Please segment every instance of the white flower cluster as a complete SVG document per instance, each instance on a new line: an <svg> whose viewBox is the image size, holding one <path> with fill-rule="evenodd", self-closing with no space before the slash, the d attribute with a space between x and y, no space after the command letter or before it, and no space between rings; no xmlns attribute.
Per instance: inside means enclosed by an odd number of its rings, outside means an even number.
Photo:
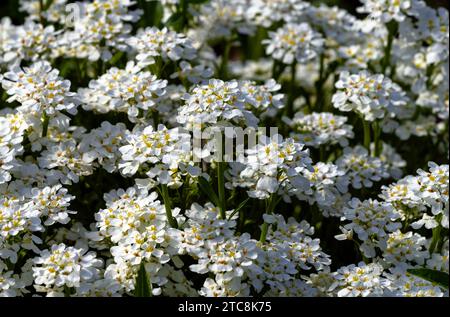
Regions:
<svg viewBox="0 0 450 317"><path fill-rule="evenodd" d="M386 201L391 203L401 212L402 217L414 221L411 225L416 229L423 227L431 229L441 225L445 228L449 228L449 192L448 188L449 174L449 165L438 165L433 162L429 162L429 172L419 169L416 176L408 176L391 185L382 187L382 194L379 196Z"/></svg>
<svg viewBox="0 0 450 317"><path fill-rule="evenodd" d="M255 86L251 83L245 81L241 83L234 81L225 82L218 79L210 79L208 83L197 85L188 93L183 97L185 104L179 109L177 119L178 123L182 124L187 128L209 126L219 124L223 121L235 122L237 126L246 127L255 127L258 122L257 118L248 108L257 108L279 107L279 97L272 96L271 91L276 91L277 89L273 82L269 82L266 86L261 87Z"/></svg>
<svg viewBox="0 0 450 317"><path fill-rule="evenodd" d="M136 36L131 37L127 40L127 44L137 53L136 59L138 60L138 64L146 65L154 63L154 58L159 57L165 61L169 60L176 61L183 59L184 60L191 60L196 57L196 51L191 40L184 35L172 31L166 28L160 29L153 27L138 31Z"/></svg>
<svg viewBox="0 0 450 317"><path fill-rule="evenodd" d="M70 81L60 78L58 69L53 69L49 62L37 62L23 69L17 66L13 67L10 72L6 73L2 81L2 86L11 97L6 101L10 102L17 101L22 105L16 109L28 115L35 115L39 116L44 113L49 116L53 116L58 111L66 111L73 114L76 113L76 106L74 102L75 93L70 92Z"/></svg>
<svg viewBox="0 0 450 317"><path fill-rule="evenodd" d="M141 112L143 117L151 110L165 93L165 89L167 81L158 79L148 71L141 71L140 67L135 65L134 62L128 62L125 69L111 68L99 78L90 82L88 89L80 89L79 96L85 110L94 110L103 113L111 111L122 112L126 112L130 121L136 121Z"/></svg>
<svg viewBox="0 0 450 317"><path fill-rule="evenodd" d="M348 139L352 139L354 136L353 127L345 122L347 122L347 117L334 115L335 114L324 112L318 113L314 112L314 113L306 115L299 113L288 123L293 130L291 137L298 142L316 148L325 145L333 145L337 143L342 146L348 146Z"/></svg>
<svg viewBox="0 0 450 317"><path fill-rule="evenodd" d="M393 232L401 227L400 222L396 221L401 217L391 204L370 199L361 202L358 198L353 198L349 203L348 207L344 208L344 214L340 220L346 220L351 222L342 227L344 234L335 237L339 239L345 239L352 238L354 232L362 243L360 249L366 257L372 258L376 256L375 247L382 249L386 248L388 236L388 232Z"/></svg>
<svg viewBox="0 0 450 317"><path fill-rule="evenodd" d="M2 4L0 34L0 297L87 297L152 295L156 296L259 297L283 296L328 297L449 297L448 288L434 276L448 276L449 268L449 58L448 9L431 7L421 0L362 0L356 16L342 7L344 2L285 0L136 1L132 0L53 1L19 0L17 8Z"/></svg>
<svg viewBox="0 0 450 317"><path fill-rule="evenodd" d="M0 185L11 180L10 170L14 168L15 157L23 152L23 148L22 144L24 133L29 127L21 113L13 113L0 117Z"/></svg>
<svg viewBox="0 0 450 317"><path fill-rule="evenodd" d="M300 200L307 200L310 205L316 203L320 207L330 207L334 205L338 202L342 195L348 192L349 181L344 171L339 169L335 164L319 162L313 166L313 170L312 172L306 169L301 172L311 184L311 188L305 192L298 192L297 194Z"/></svg>
<svg viewBox="0 0 450 317"><path fill-rule="evenodd" d="M86 58L93 61L110 59L115 52L120 51L125 51L127 48L126 42L132 29L132 25L128 22L136 22L142 13L141 10L130 11L129 8L134 5L134 2L129 0L121 1L99 0L95 0L91 2L84 2L78 3L74 10L73 16L66 16L64 19L64 24L68 30L61 36L59 46L59 55L78 58Z"/></svg>
<svg viewBox="0 0 450 317"><path fill-rule="evenodd" d="M321 35L315 31L306 23L299 24L288 24L274 32L270 32L270 39L262 42L267 45L266 52L267 54L272 56L276 60L278 60L286 64L291 64L295 62L302 64L316 58L321 51L324 44L324 41Z"/></svg>
<svg viewBox="0 0 450 317"><path fill-rule="evenodd" d="M364 5L358 8L358 12L365 13L369 13L369 17L376 20L380 20L382 22L390 22L391 20L395 20L399 22L404 20L406 16L412 14L412 8L419 3L423 2L419 0L412 0L414 1L407 0L403 1L389 0L360 0Z"/></svg>
<svg viewBox="0 0 450 317"><path fill-rule="evenodd" d="M404 93L399 86L383 75L370 75L364 71L357 74L350 75L348 72L342 72L339 79L336 83L336 87L339 91L333 95L333 106L340 110L345 112L350 111L355 111L367 121L373 121L377 119L381 119L387 116L401 116L406 110L404 109L408 101Z"/></svg>
<svg viewBox="0 0 450 317"><path fill-rule="evenodd" d="M48 250L41 251L40 255L33 260L34 264L32 268L35 287L38 292L44 292L51 296L59 296L64 295L64 287L80 287L82 283L86 283L94 280L98 278L99 272L98 268L102 266L102 261L96 258L95 252L86 252L85 250L67 246L63 244L54 245Z"/></svg>
<svg viewBox="0 0 450 317"><path fill-rule="evenodd" d="M164 125L159 125L156 131L152 126L142 127L136 126L132 132L127 134L125 141L125 145L119 148L121 155L121 160L119 164L119 168L124 175L135 175L139 168L143 168L150 181L166 184L175 187L179 187L182 183L181 176L188 174L197 177L200 173L199 168L195 166L192 160L192 151L190 147L190 135L176 128L168 129ZM151 186L155 184L147 184Z"/></svg>
<svg viewBox="0 0 450 317"><path fill-rule="evenodd" d="M343 155L336 160L336 165L342 170L343 170L348 177L353 188L358 189L363 187L368 188L372 187L374 182L378 182L385 178L389 178L390 176L388 172L388 165L379 158L370 156L366 148L359 145L353 148L347 147L343 149Z"/></svg>
<svg viewBox="0 0 450 317"><path fill-rule="evenodd" d="M259 143L253 148L247 150L246 164L235 162L231 163L231 178L230 187L239 187L248 188L247 194L251 197L262 199L268 198L273 194L278 193L284 195L286 199L299 192L303 192L308 191L311 185L306 177L301 175L302 170L312 170L311 161L308 150L303 150L303 145L295 142L291 139L282 140L279 138L261 138Z"/></svg>

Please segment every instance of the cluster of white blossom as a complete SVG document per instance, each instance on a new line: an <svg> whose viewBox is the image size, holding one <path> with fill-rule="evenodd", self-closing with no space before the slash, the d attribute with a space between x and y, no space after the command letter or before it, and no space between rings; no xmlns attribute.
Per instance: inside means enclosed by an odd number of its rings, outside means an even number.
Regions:
<svg viewBox="0 0 450 317"><path fill-rule="evenodd" d="M140 67L134 64L134 62L128 62L125 69L119 69L115 67L110 69L98 79L94 80L89 83L89 88L79 90L79 98L85 110L94 110L103 113L111 111L122 112L126 112L130 121L136 121L141 112L143 117L153 108L155 108L157 103L165 93L165 89L167 81L158 79L148 71L142 71Z"/></svg>
<svg viewBox="0 0 450 317"><path fill-rule="evenodd" d="M267 45L266 52L267 54L272 56L275 60L279 60L286 64L291 64L295 62L302 64L316 58L321 51L324 43L322 36L311 28L308 23L294 24L289 23L275 32L270 32L270 39L262 42Z"/></svg>
<svg viewBox="0 0 450 317"><path fill-rule="evenodd" d="M271 138L260 138L260 142L253 148L247 150L246 164L238 162L231 163L231 178L230 187L239 187L248 188L247 192L250 197L261 199L265 199L276 193L283 195L289 201L289 196L308 191L311 185L307 178L300 173L305 170L313 170L308 150L303 150L303 145L291 139L282 140L280 136Z"/></svg>
<svg viewBox="0 0 450 317"><path fill-rule="evenodd" d="M17 8L3 5L0 32L0 297L39 296L75 297L166 296L245 297L249 296L362 297L449 297L448 287L440 276L448 277L449 267L449 24L448 9L432 7L423 0L361 0L356 15L338 5L330 6L323 1L283 0L138 1L130 0L19 0Z"/></svg>
<svg viewBox="0 0 450 317"><path fill-rule="evenodd" d="M423 227L430 229L435 228L440 225L447 229L449 225L449 191L448 187L449 177L449 165L438 165L433 162L429 162L429 172L420 169L417 171L418 175L414 176L409 175L395 183L388 186L383 186L380 197L384 200L394 205L401 214L403 218L412 221L411 226L416 229Z"/></svg>
<svg viewBox="0 0 450 317"><path fill-rule="evenodd" d="M343 170L349 179L353 188L358 189L364 187L369 188L373 186L374 182L378 182L385 178L389 178L391 176L388 172L388 164L380 158L370 156L368 150L359 145L353 148L347 147L343 149L343 155L336 160L336 165L342 170Z"/></svg>
<svg viewBox="0 0 450 317"><path fill-rule="evenodd" d="M342 146L348 146L348 139L352 139L354 136L353 127L345 122L347 122L347 117L334 115L335 114L324 112L318 113L314 112L314 113L306 115L299 113L288 123L292 129L291 137L298 142L317 148L324 145L332 145L338 143Z"/></svg>
<svg viewBox="0 0 450 317"><path fill-rule="evenodd" d="M2 82L2 86L10 97L6 102L12 102L16 101L22 105L16 108L19 112L25 113L29 116L35 115L39 116L44 113L49 116L54 116L56 112L66 111L72 114L76 113L76 106L73 99L77 95L70 91L70 81L60 78L58 69L53 69L49 62L45 61L43 62L37 62L28 67L22 68L18 66L13 67L10 71L4 74Z"/></svg>
<svg viewBox="0 0 450 317"><path fill-rule="evenodd" d="M367 121L373 121L377 119L381 119L387 116L405 116L406 109L404 109L408 101L404 93L399 86L383 75L370 75L364 71L357 74L350 75L348 72L342 72L339 79L336 83L336 88L340 90L333 96L333 106L344 112L351 111L355 111Z"/></svg>

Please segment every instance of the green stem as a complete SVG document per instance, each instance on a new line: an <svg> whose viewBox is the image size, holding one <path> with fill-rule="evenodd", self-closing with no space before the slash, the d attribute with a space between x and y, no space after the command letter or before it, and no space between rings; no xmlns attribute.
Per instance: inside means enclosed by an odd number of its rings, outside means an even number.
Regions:
<svg viewBox="0 0 450 317"><path fill-rule="evenodd" d="M388 26L388 35L387 44L385 48L384 55L384 57L382 67L382 73L385 74L391 62L391 58L392 48L393 41L398 29L398 25L397 22L393 21L389 23L388 22L387 28Z"/></svg>
<svg viewBox="0 0 450 317"><path fill-rule="evenodd" d="M319 78L315 85L316 87L316 103L315 107L316 111L321 112L321 111L323 107L323 95L322 90L325 79L324 76L324 62L325 58L324 54L320 54L319 74Z"/></svg>
<svg viewBox="0 0 450 317"><path fill-rule="evenodd" d="M279 78L283 72L286 66L286 65L281 63L277 60L273 60L272 73L272 78L276 81L278 82L279 80Z"/></svg>
<svg viewBox="0 0 450 317"><path fill-rule="evenodd" d="M173 217L172 213L170 196L169 195L168 188L166 184L161 184L161 194L163 198L166 214L169 224L172 228L178 228L178 224L176 219Z"/></svg>
<svg viewBox="0 0 450 317"><path fill-rule="evenodd" d="M325 162L325 145L323 145L319 147L319 161L324 162Z"/></svg>
<svg viewBox="0 0 450 317"><path fill-rule="evenodd" d="M429 250L430 254L434 253L435 250L438 243L440 232L440 226L434 228L432 232L433 232L432 239Z"/></svg>
<svg viewBox="0 0 450 317"><path fill-rule="evenodd" d="M360 243L359 243L355 240L353 238L353 240L355 244L356 248L358 251L361 257L361 258L365 264L369 264L370 262L370 260L366 257L364 255L360 248L361 247Z"/></svg>
<svg viewBox="0 0 450 317"><path fill-rule="evenodd" d="M430 244L430 248L429 249L430 255L434 253L439 242L441 238L441 235L442 227L440 224L442 217L442 215L438 215L435 220L439 223L437 227L432 229L432 240ZM439 253L440 251L441 250L437 250Z"/></svg>
<svg viewBox="0 0 450 317"><path fill-rule="evenodd" d="M297 63L298 62L294 61L291 66L290 81L290 90L288 96L287 104L286 109L286 115L290 118L293 116L294 112L295 90L296 92L296 67Z"/></svg>
<svg viewBox="0 0 450 317"><path fill-rule="evenodd" d="M44 0L39 0L39 15L40 25L41 23L44 27L45 25L45 21L43 16L44 8Z"/></svg>
<svg viewBox="0 0 450 317"><path fill-rule="evenodd" d="M152 114L153 122L155 130L157 129L160 122L159 112L156 110L151 110Z"/></svg>
<svg viewBox="0 0 450 317"><path fill-rule="evenodd" d="M219 205L221 219L226 219L226 212L225 214L226 208L225 185L224 172L225 174L225 162L218 162L217 172L218 182Z"/></svg>
<svg viewBox="0 0 450 317"><path fill-rule="evenodd" d="M371 134L370 124L362 117L363 126L364 132L364 146L369 152L370 153Z"/></svg>
<svg viewBox="0 0 450 317"><path fill-rule="evenodd" d="M266 210L266 214L272 214L274 210L277 203L277 199L275 199L274 195L271 195L268 200L268 205ZM266 241L267 233L268 235L269 224L265 222L264 222L262 226L259 242L263 243Z"/></svg>
<svg viewBox="0 0 450 317"><path fill-rule="evenodd" d="M227 39L225 43L225 45L222 57L221 62L219 69L219 78L226 80L228 76L228 66L229 56L232 44L232 40L231 39Z"/></svg>
<svg viewBox="0 0 450 317"><path fill-rule="evenodd" d="M49 118L49 117L45 111L44 110L42 117L43 128L42 129L42 137L46 137L48 132Z"/></svg>
<svg viewBox="0 0 450 317"><path fill-rule="evenodd" d="M381 155L383 147L382 146L381 137L380 139L381 133L381 129L380 125L378 121L374 121L373 125L374 137L374 155L375 157L379 157Z"/></svg>

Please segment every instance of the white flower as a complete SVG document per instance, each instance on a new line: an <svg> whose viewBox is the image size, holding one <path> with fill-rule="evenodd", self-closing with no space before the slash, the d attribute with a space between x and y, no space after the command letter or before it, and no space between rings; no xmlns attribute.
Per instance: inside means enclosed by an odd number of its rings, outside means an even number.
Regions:
<svg viewBox="0 0 450 317"><path fill-rule="evenodd" d="M432 253L431 258L427 260L426 265L429 268L435 270L443 271L449 273L449 251L447 247L447 250L443 250L442 254L436 253Z"/></svg>
<svg viewBox="0 0 450 317"><path fill-rule="evenodd" d="M266 53L275 59L281 61L285 64L291 64L295 61L301 64L305 63L312 59L316 58L321 51L324 43L324 41L320 34L312 30L310 26L306 23L297 24L289 23L274 32L269 32L270 39L262 41L262 43L267 45L266 49Z"/></svg>
<svg viewBox="0 0 450 317"><path fill-rule="evenodd" d="M339 169L335 164L319 162L313 166L313 170L312 172L306 169L301 172L308 179L311 184L311 189L303 193L299 191L298 198L302 200L307 200L311 204L316 203L320 206L326 206L330 207L336 203L341 195L347 193L349 181L347 177L345 177L345 172Z"/></svg>
<svg viewBox="0 0 450 317"><path fill-rule="evenodd" d="M383 296L383 288L386 284L381 275L383 272L382 266L376 263L366 264L360 262L357 266L353 264L341 268L332 275L336 279L328 291L331 291L339 297L364 297Z"/></svg>
<svg viewBox="0 0 450 317"><path fill-rule="evenodd" d="M45 27L41 24L30 20L27 20L24 24L17 27L15 27L5 34L5 41L2 45L5 52L4 59L11 64L16 64L22 60L35 62L44 59L50 58L50 56L57 47L57 37L61 31L55 31L54 25L49 25Z"/></svg>
<svg viewBox="0 0 450 317"><path fill-rule="evenodd" d="M124 51L128 48L125 42L129 37L132 30L132 25L126 22L136 22L142 14L142 10L129 10L130 6L134 5L133 1L127 0L122 1L100 0L96 0L89 2L83 2L77 3L74 17L64 18L64 24L68 30L59 38L57 50L53 52L56 57L62 56L67 57L86 58L93 62L101 59L105 61L111 59L115 50Z"/></svg>
<svg viewBox="0 0 450 317"><path fill-rule="evenodd" d="M310 4L303 0L278 0L272 1L258 0L254 0L250 2L246 12L250 20L257 25L263 26L267 28L273 25L274 23L282 21L296 21L300 17L310 8Z"/></svg>
<svg viewBox="0 0 450 317"><path fill-rule="evenodd" d="M235 80L227 82L217 79L210 79L208 83L197 85L188 93L183 97L185 104L179 108L177 119L178 122L188 129L195 126L201 125L215 125L222 121L235 122L245 127L250 126L255 127L258 121L254 114L245 108L245 102L254 94L247 95L240 90L239 83Z"/></svg>
<svg viewBox="0 0 450 317"><path fill-rule="evenodd" d="M32 206L30 202L25 203L19 199L12 195L11 196L4 193L2 193L3 196L0 200L0 237L6 241L9 237L15 236L26 231L41 231L42 229L39 217L39 212L35 209Z"/></svg>
<svg viewBox="0 0 450 317"><path fill-rule="evenodd" d="M352 111L356 111L359 115L363 116L365 120L372 121L386 117L389 113L390 116L401 115L403 109L407 104L408 100L404 93L398 85L382 75L371 75L364 71L357 74L351 74L345 71L340 74L339 80L334 84L338 90L332 97L333 106L338 109L345 112Z"/></svg>
<svg viewBox="0 0 450 317"><path fill-rule="evenodd" d="M402 170L406 167L407 163L396 151L394 147L386 143L382 142L382 151L379 156L380 159L384 164L390 176L395 179L399 179L402 176L403 172ZM374 151L375 144L371 143L370 147L372 152Z"/></svg>
<svg viewBox="0 0 450 317"><path fill-rule="evenodd" d="M260 114L260 116L269 115L274 116L278 110L284 107L283 99L284 95L276 92L281 89L281 85L276 83L275 79L269 79L262 85L257 85L256 82L245 80L239 82L239 89L244 99L245 107L249 110L256 114Z"/></svg>
<svg viewBox="0 0 450 317"><path fill-rule="evenodd" d="M335 115L331 113L325 112L318 113L314 112L311 114L305 115L299 112L298 112L292 120L293 121L287 120L289 125L293 130L291 133L291 137L299 143L303 143L307 146L319 147L323 145L332 145L338 143L342 146L348 146L348 139L354 138L353 127L347 124L347 117Z"/></svg>
<svg viewBox="0 0 450 317"><path fill-rule="evenodd" d="M391 204L370 199L361 202L358 198L353 198L348 204L349 206L344 208L341 220L351 221L343 226L343 231L352 230L363 243L360 247L365 256L371 258L376 256L375 247L385 250L387 246L388 233L393 232L401 227L401 223L399 222L400 214L395 210Z"/></svg>
<svg viewBox="0 0 450 317"><path fill-rule="evenodd" d="M111 173L117 170L120 159L120 155L119 148L125 144L125 138L128 131L123 123L119 123L115 125L111 125L107 120L101 123L101 127L93 130L88 134L84 135L82 140L80 143L80 148L86 157L87 156L95 157L100 165L106 170Z"/></svg>
<svg viewBox="0 0 450 317"><path fill-rule="evenodd" d="M52 69L51 64L45 61L43 62L37 62L28 67L21 68L18 66L13 67L10 71L5 74L2 82L2 86L11 97L6 101L10 102L17 101L21 104L16 110L26 113L36 113L40 114L45 113L50 116L55 115L56 112L64 110L72 114L76 114L75 93L70 92L70 81L60 78L58 69Z"/></svg>
<svg viewBox="0 0 450 317"><path fill-rule="evenodd" d="M151 126L144 127L136 126L134 130L125 137L125 145L119 148L121 155L121 161L118 167L123 175L134 175L142 167L145 171L149 179L143 182L151 186L157 183L166 184L172 187L178 187L182 184L181 177L188 174L195 177L200 174L199 168L195 166L192 160L192 152L190 140L190 135L177 128L169 129L162 125L159 125L157 131Z"/></svg>
<svg viewBox="0 0 450 317"><path fill-rule="evenodd" d="M174 236L173 246L179 249L179 253L186 253L196 256L204 252L204 248L206 241L221 242L233 238L236 225L236 220L225 220L220 218L219 208L214 206L212 203L207 203L203 206L195 203L185 212L188 219L180 232L171 232Z"/></svg>
<svg viewBox="0 0 450 317"><path fill-rule="evenodd" d="M38 257L34 258L33 274L34 280L36 285L42 285L46 287L60 287L65 286L70 287L79 287L82 282L98 279L99 269L102 265L102 261L96 258L95 252L86 252L86 250L69 247L63 244L58 245L54 245L48 250L43 250Z"/></svg>
<svg viewBox="0 0 450 317"><path fill-rule="evenodd" d="M225 281L230 281L234 278L242 278L247 268L252 265L253 261L258 255L256 251L256 241L251 239L247 233L245 233L240 236L235 238L230 238L229 240L221 242L217 242L210 240L206 240L204 247L205 251L198 255L198 263L190 266L191 271L202 274L210 272L216 274L221 274L221 278Z"/></svg>
<svg viewBox="0 0 450 317"><path fill-rule="evenodd" d="M220 282L216 282L216 280L209 278L207 278L204 283L203 286L199 292L199 296L210 297L236 297L249 296L250 291L247 284L241 282L239 278L236 278L230 281L224 280L220 280Z"/></svg>
<svg viewBox="0 0 450 317"><path fill-rule="evenodd" d="M314 233L314 227L311 226L304 220L299 223L293 218L289 218L287 223L280 214L275 217L275 223L277 230L273 230L273 225L267 236L267 245L262 246L263 250L276 252L281 257L289 261L293 265L294 275L299 269L308 270L313 267L318 271L327 269L331 262L329 255L322 251L320 244L320 239L313 239L309 236ZM266 261L278 261L274 259L266 259ZM290 274L288 270L281 274ZM272 256L269 252L267 255L269 258Z"/></svg>
<svg viewBox="0 0 450 317"><path fill-rule="evenodd" d="M369 18L377 20L385 23L389 22L393 20L400 22L404 20L406 16L410 14L410 10L415 3L419 3L419 0L404 0L400 1L396 0L359 0L364 4L356 10L361 13L369 13Z"/></svg>
<svg viewBox="0 0 450 317"><path fill-rule="evenodd" d="M39 166L42 168L49 168L47 169L58 168L65 174L62 182L66 184L71 184L72 181L76 183L79 181L79 177L89 175L93 173L93 166L92 162L96 157L87 156L80 152L79 148L75 140L68 140L57 144L42 152L40 157L38 158Z"/></svg>
<svg viewBox="0 0 450 317"><path fill-rule="evenodd" d="M111 239L112 242L116 243L128 236L135 230L144 232L146 227L154 226L161 229L165 227L166 218L164 209L160 202L156 199L158 194L154 193L149 194L144 191L140 191L133 187L126 190L121 189L112 191L104 195L107 209L102 209L95 214L96 224L102 237Z"/></svg>
<svg viewBox="0 0 450 317"><path fill-rule="evenodd" d="M325 34L327 39L327 46L331 44L333 47L339 45L347 45L358 40L361 34L357 30L356 25L357 19L347 11L336 6L331 7L322 3L318 6L308 6L305 11L305 15L313 26Z"/></svg>
<svg viewBox="0 0 450 317"><path fill-rule="evenodd" d="M415 229L421 228L424 224L427 229L431 229L440 225L447 229L449 225L448 214L449 209L448 190L449 169L447 165L438 165L433 162L429 162L429 173L420 169L417 172L419 176L407 176L398 182L387 187L383 185L382 190L381 198L394 204L401 213L403 218L414 220L421 216L421 218L410 225ZM430 209L431 215L425 212Z"/></svg>
<svg viewBox="0 0 450 317"><path fill-rule="evenodd" d="M127 40L127 44L137 53L136 59L138 60L138 64L145 66L153 63L155 57L159 57L166 61L170 60L175 61L182 59L191 60L195 57L197 52L193 45L192 41L183 34L172 31L167 28L159 29L155 27L148 28L139 30L137 34L131 37Z"/></svg>
<svg viewBox="0 0 450 317"><path fill-rule="evenodd" d="M41 189L37 188L31 189L30 198L32 203L30 208L39 211L39 217L44 217L44 225L48 226L52 225L56 222L63 224L66 224L70 221L69 214L77 213L68 209L71 200L75 199L75 196L69 195L67 194L68 190L61 185L57 185L52 187L46 187Z"/></svg>
<svg viewBox="0 0 450 317"><path fill-rule="evenodd" d="M209 67L205 65L201 64L200 65L192 66L189 62L185 61L181 61L179 66L180 70L169 77L172 78L180 78L182 81L186 79L191 83L196 84L203 82L207 80L213 76L213 70Z"/></svg>
<svg viewBox="0 0 450 317"><path fill-rule="evenodd" d="M59 22L63 24L66 17L65 7L67 4L67 0L53 0L48 7L41 13L44 18L49 22L56 23L54 22ZM40 7L39 0L19 0L20 6L18 10L27 12L29 18L35 21L39 21L40 17Z"/></svg>
<svg viewBox="0 0 450 317"><path fill-rule="evenodd" d="M386 290L386 296L405 297L441 297L445 295L440 288L432 283L421 278L413 275L406 272L407 265L398 265L397 267L390 269L389 273L384 273L389 283Z"/></svg>
<svg viewBox="0 0 450 317"><path fill-rule="evenodd" d="M425 247L427 243L426 239L418 234L410 231L403 234L399 229L391 234L390 232L387 242L387 246L383 253L383 257L385 261L389 263L394 265L400 263L406 263L407 261L411 261L419 264L423 264L425 259L429 258L429 254Z"/></svg>
<svg viewBox="0 0 450 317"><path fill-rule="evenodd" d="M364 187L369 188L373 186L373 182L377 182L384 178L388 178L390 176L387 170L388 165L379 158L369 156L367 149L359 145L353 148L344 148L344 154L336 160L336 164L338 168L344 171L346 176L348 177L353 188L358 189Z"/></svg>
<svg viewBox="0 0 450 317"><path fill-rule="evenodd" d="M210 39L214 39L228 37L234 32L242 34L253 34L255 29L250 20L249 11L251 10L252 4L245 0L211 0L201 6L199 11L198 22L198 28L194 30L198 32L197 37L202 41L206 41Z"/></svg>
<svg viewBox="0 0 450 317"><path fill-rule="evenodd" d="M295 142L291 139L282 140L281 137L277 138L260 137L258 145L248 150L244 162L235 162L231 163L231 180L228 187L241 187L248 188L248 193L250 197L261 199L265 199L269 198L271 194L277 193L286 196L286 198L299 192L308 191L311 185L305 176L300 173L305 169L312 170L311 161L308 150L303 150L303 145Z"/></svg>
<svg viewBox="0 0 450 317"><path fill-rule="evenodd" d="M132 62L128 62L125 69L111 68L106 73L96 80L91 81L88 88L79 90L80 99L85 110L94 110L103 113L111 111L126 112L130 121L135 121L141 112L145 112L140 116L144 116L151 109L155 108L155 105L164 94L167 81L158 79L148 71L143 71Z"/></svg>

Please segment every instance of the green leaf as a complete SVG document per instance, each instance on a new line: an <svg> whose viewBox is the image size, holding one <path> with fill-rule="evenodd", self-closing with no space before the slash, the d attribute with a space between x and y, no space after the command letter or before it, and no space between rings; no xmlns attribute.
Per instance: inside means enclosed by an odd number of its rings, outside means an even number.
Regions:
<svg viewBox="0 0 450 317"><path fill-rule="evenodd" d="M154 0L152 1L148 1L143 4L144 6L144 17L146 24L146 26L159 26L163 17L164 14L163 10L164 11L163 7L160 1Z"/></svg>
<svg viewBox="0 0 450 317"><path fill-rule="evenodd" d="M407 272L433 283L437 284L442 287L448 289L449 287L449 274L445 272L423 268L419 268L421 269L408 269Z"/></svg>
<svg viewBox="0 0 450 317"><path fill-rule="evenodd" d="M170 16L166 23L166 26L171 27L175 30L181 30L182 26L183 28L185 18L182 12L176 12Z"/></svg>
<svg viewBox="0 0 450 317"><path fill-rule="evenodd" d="M119 52L117 53L113 56L109 62L110 65L115 66L120 59L124 56L124 52Z"/></svg>
<svg viewBox="0 0 450 317"><path fill-rule="evenodd" d="M150 281L147 273L145 269L145 265L142 261L136 279L134 293L133 293L135 297L152 297L152 289Z"/></svg>
<svg viewBox="0 0 450 317"><path fill-rule="evenodd" d="M48 10L51 5L52 5L53 1L54 0L49 0L45 2L44 1L43 11L44 11Z"/></svg>
<svg viewBox="0 0 450 317"><path fill-rule="evenodd" d="M219 206L219 199L217 195L212 189L211 185L209 183L205 178L200 176L199 178L198 176L198 185L200 189L209 199L212 202L217 206Z"/></svg>
<svg viewBox="0 0 450 317"><path fill-rule="evenodd" d="M248 198L244 200L244 201L240 203L238 207L232 212L228 218L228 220L232 220L230 219L243 208L246 204L250 198L249 196Z"/></svg>

